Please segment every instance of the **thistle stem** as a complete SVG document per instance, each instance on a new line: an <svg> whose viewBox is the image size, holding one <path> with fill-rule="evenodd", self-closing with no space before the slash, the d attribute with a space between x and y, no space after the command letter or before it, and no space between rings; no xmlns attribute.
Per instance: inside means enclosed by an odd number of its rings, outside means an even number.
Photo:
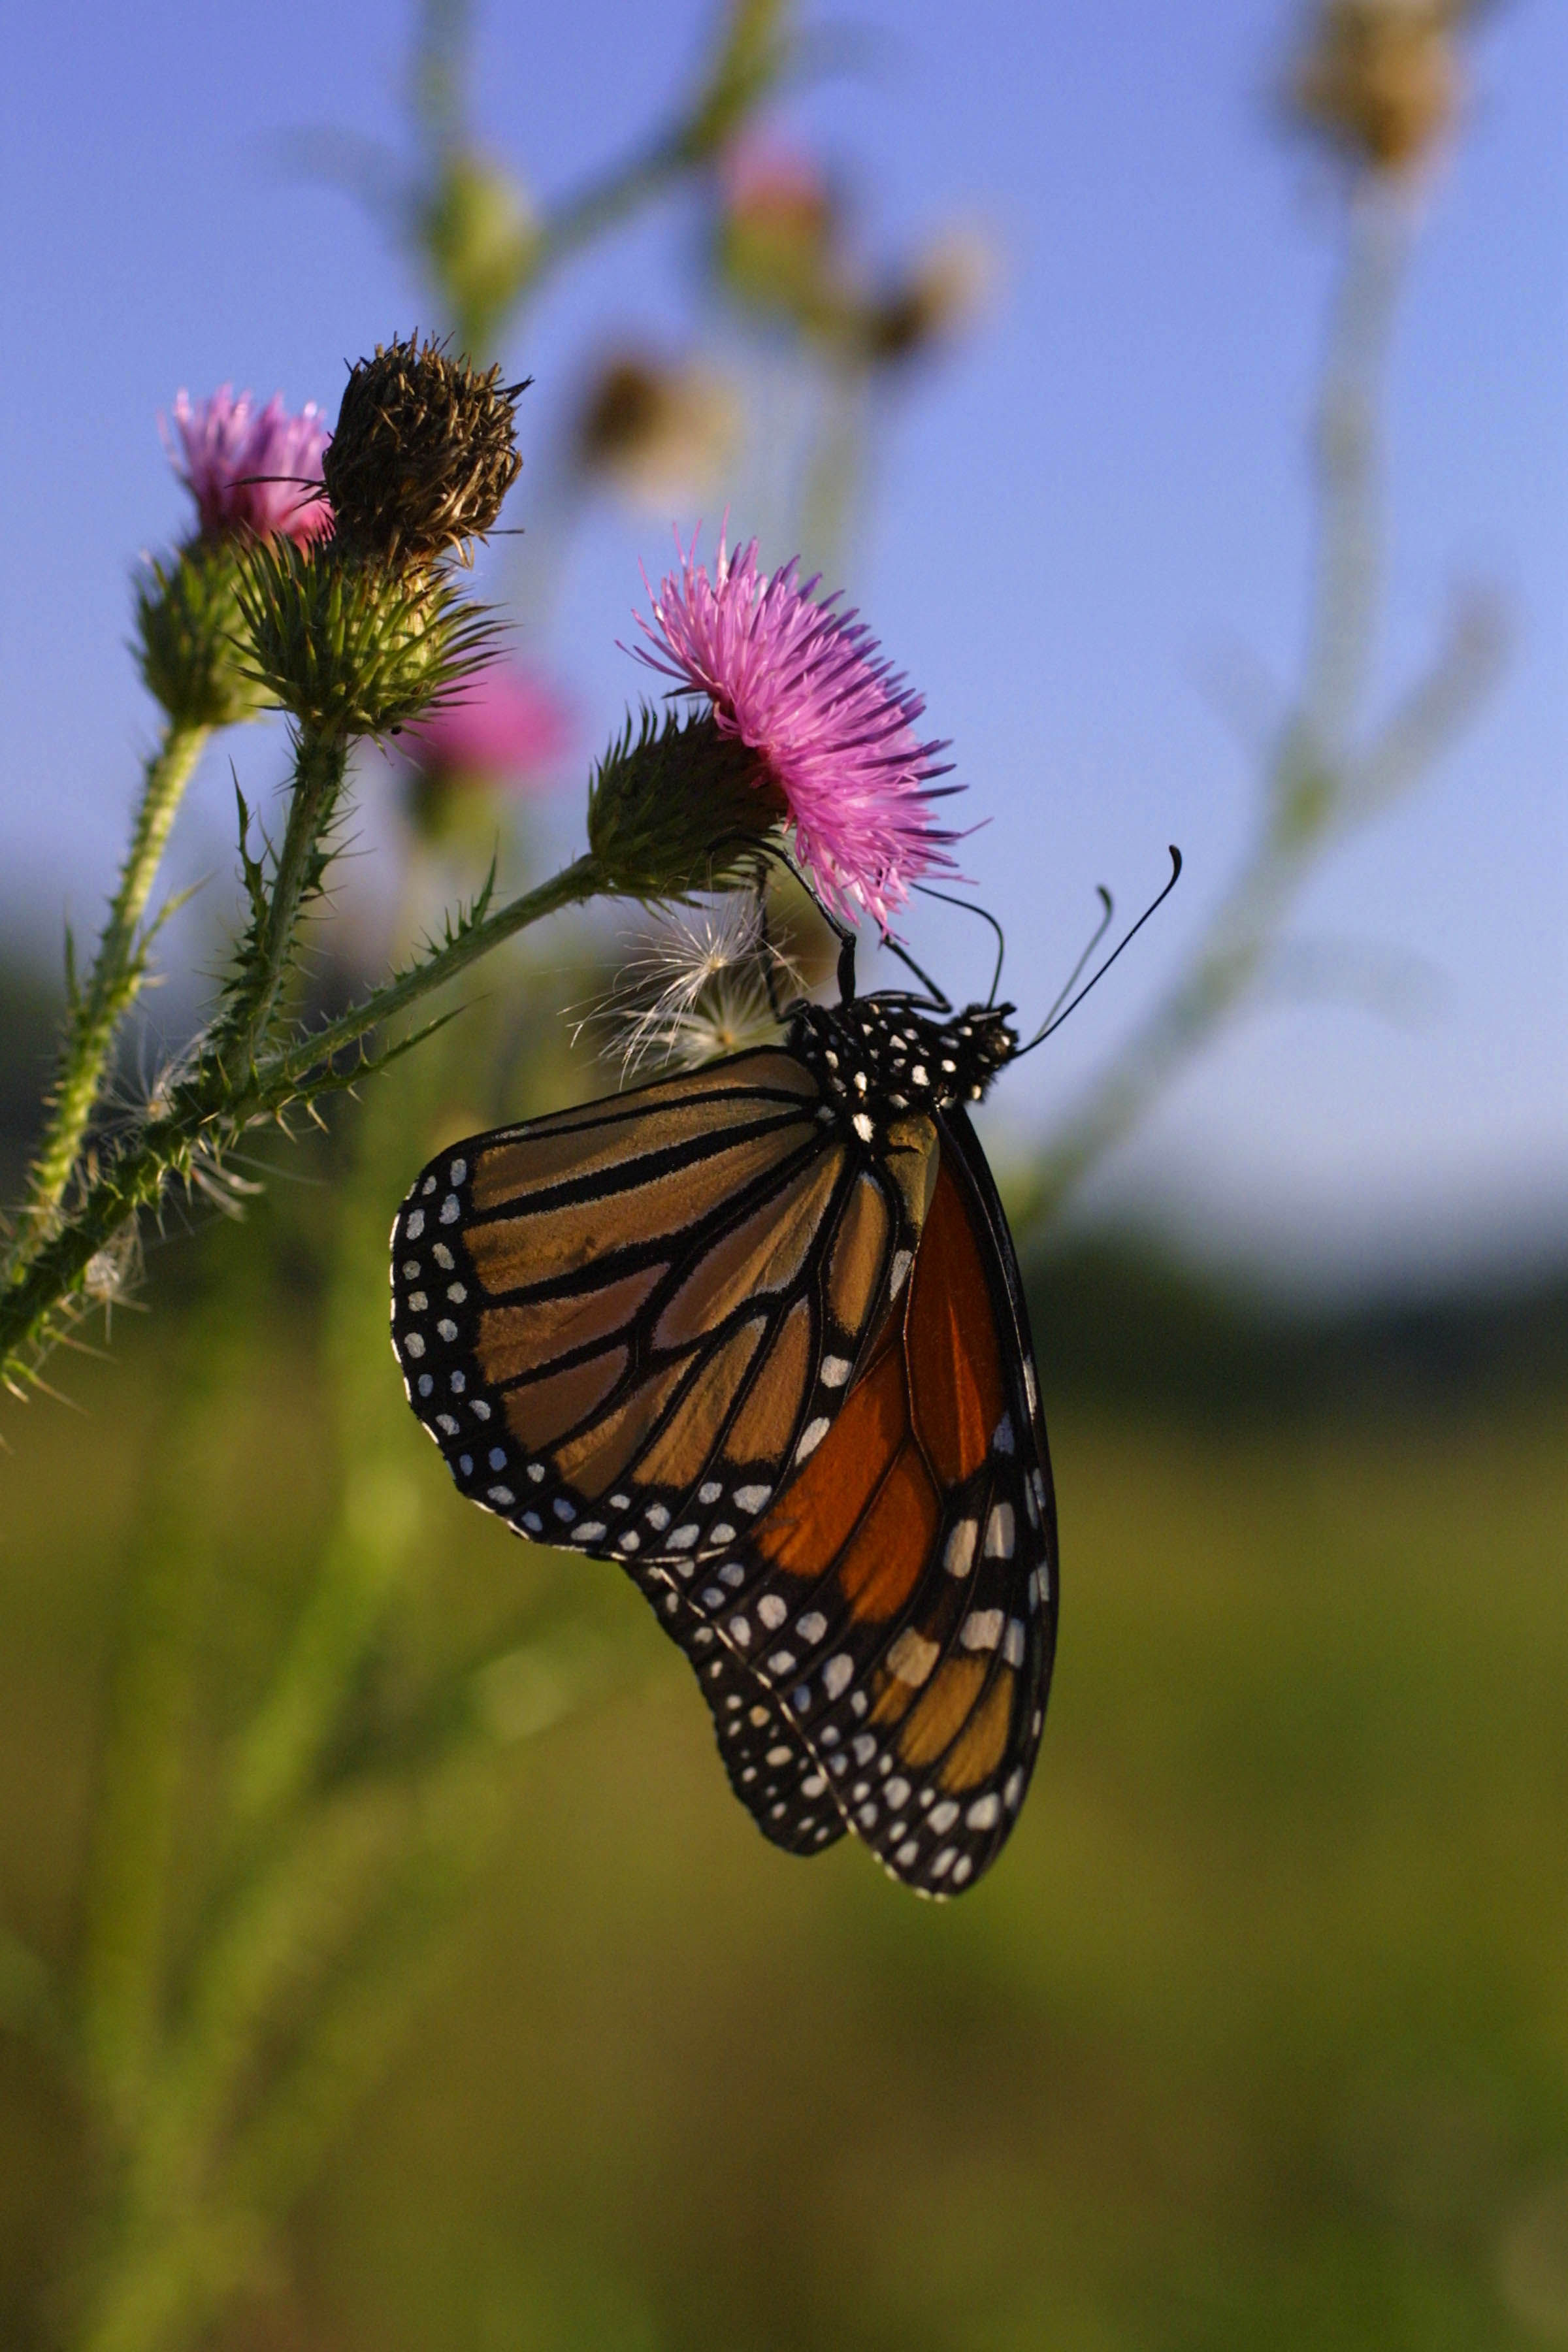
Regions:
<svg viewBox="0 0 1568 2352"><path fill-rule="evenodd" d="M130 845L90 973L70 1006L47 1132L30 1172L16 1238L8 1255L10 1271L26 1265L53 1231L95 1107L113 1040L142 984L142 953L138 934L172 824L211 729L169 722L157 750L148 762Z"/></svg>
<svg viewBox="0 0 1568 2352"><path fill-rule="evenodd" d="M187 1170L204 1144L220 1150L259 1120L278 1118L303 1094L330 1083L332 1060L377 1027L445 985L502 941L553 911L595 896L605 887L603 872L592 856L583 856L539 887L468 926L342 1015L289 1048L267 1052L265 1033L279 993L291 931L271 915L286 891L297 914L311 878L314 833L302 783L297 794L261 935L268 951L258 980L247 995L242 1022L215 1026L188 1072L109 1160L75 1211L20 1269L0 1297L0 1372L25 1379L24 1349L45 1335L51 1315L76 1291L91 1259L142 1210L158 1202L171 1176ZM330 760L310 790L326 796L332 771ZM321 797L315 806L330 814L330 797Z"/></svg>
<svg viewBox="0 0 1568 2352"><path fill-rule="evenodd" d="M327 859L322 844L344 782L349 747L345 737L302 728L297 737L295 772L288 819L265 917L259 926L253 951L254 970L237 1004L233 1034L245 1062L253 1061L264 1045L289 970L294 937L305 902L319 887Z"/></svg>

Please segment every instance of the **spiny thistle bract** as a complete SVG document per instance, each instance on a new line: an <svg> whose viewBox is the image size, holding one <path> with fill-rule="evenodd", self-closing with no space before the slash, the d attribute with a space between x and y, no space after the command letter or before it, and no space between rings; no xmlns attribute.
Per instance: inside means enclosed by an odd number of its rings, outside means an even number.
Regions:
<svg viewBox="0 0 1568 2352"><path fill-rule="evenodd" d="M503 386L499 363L482 373L417 335L394 341L353 367L323 462L324 481L337 518L337 539L345 554L398 567L428 563L490 530L522 464L514 443L515 404L527 382Z"/></svg>
<svg viewBox="0 0 1568 2352"><path fill-rule="evenodd" d="M678 897L731 883L746 871L759 844L778 831L788 813L784 798L756 752L721 729L710 713L659 717L645 706L638 723L628 717L625 730L601 760L590 787L587 826L590 849L610 891L636 898Z"/></svg>
<svg viewBox="0 0 1568 2352"><path fill-rule="evenodd" d="M323 735L349 737L396 732L481 667L492 654L497 629L486 611L463 599L445 576L422 569L404 572L344 560L335 541L307 551L278 540L258 544L243 556L237 599L246 629L248 669L258 688L303 726Z"/></svg>
<svg viewBox="0 0 1568 2352"><path fill-rule="evenodd" d="M237 541L200 536L170 559L152 559L135 583L135 649L146 688L178 727L219 728L248 719L267 705L267 690L247 668L243 652L244 623L238 594L242 557Z"/></svg>

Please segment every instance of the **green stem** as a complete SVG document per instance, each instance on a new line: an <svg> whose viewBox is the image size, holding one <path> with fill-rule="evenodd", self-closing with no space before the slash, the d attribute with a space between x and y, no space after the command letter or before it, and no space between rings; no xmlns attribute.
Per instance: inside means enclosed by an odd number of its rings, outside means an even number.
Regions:
<svg viewBox="0 0 1568 2352"><path fill-rule="evenodd" d="M254 948L255 977L238 1001L236 1022L223 1043L237 1045L244 1063L252 1062L264 1046L290 966L293 940L304 904L319 888L328 857L322 845L345 780L349 744L345 736L301 730L297 739L295 770L287 824L264 919Z"/></svg>
<svg viewBox="0 0 1568 2352"><path fill-rule="evenodd" d="M1384 373L1405 247L1403 216L1381 199L1369 199L1353 217L1324 364L1315 434L1318 536L1302 683L1293 714L1264 782L1265 821L1254 849L1212 919L1191 961L1054 1142L1039 1167L1026 1215L1037 1223L1056 1213L1094 1165L1130 1132L1175 1072L1191 1061L1243 999L1265 963L1286 913L1330 839L1368 811L1352 797L1352 738L1361 713L1374 637L1381 571L1381 425Z"/></svg>
<svg viewBox="0 0 1568 2352"><path fill-rule="evenodd" d="M1327 759L1343 763L1363 699L1375 642L1383 564L1382 446L1383 387L1405 251L1405 216L1397 200L1379 192L1364 193L1352 215L1346 257L1330 332L1313 438L1320 505L1317 562L1300 710Z"/></svg>
<svg viewBox="0 0 1568 2352"><path fill-rule="evenodd" d="M31 1170L11 1267L24 1265L53 1230L100 1089L108 1056L121 1022L139 991L142 971L138 932L177 809L211 730L170 722L146 770L131 842L91 971L70 1009L46 1137Z"/></svg>
<svg viewBox="0 0 1568 2352"><path fill-rule="evenodd" d="M417 964L293 1047L253 1061L250 1054L281 984L281 971L249 996L240 1029L219 1024L190 1070L107 1164L77 1209L0 1295L0 1370L25 1378L24 1351L44 1335L52 1314L76 1291L90 1262L139 1212L158 1201L172 1175L189 1169L200 1147L225 1148L248 1125L280 1115L310 1084L326 1085L332 1060L375 1028L451 981L503 940L555 910L595 896L605 886L594 857L584 855L544 884L462 930ZM279 890L287 870L302 874L293 815L279 862ZM304 887L291 883L296 908ZM275 941L275 926L265 925L269 942Z"/></svg>
<svg viewBox="0 0 1568 2352"><path fill-rule="evenodd" d="M146 1464L146 1491L133 1530L132 1566L113 1672L87 1892L79 1994L82 2037L100 2105L121 2146L134 2140L165 2031L170 1917L176 1911L189 1862L177 1835L189 1765L189 1731L201 1636L215 1584L214 1490L226 1485L243 1424L237 1412L253 1344L257 1271L249 1253L229 1253L215 1301L182 1338L171 1402Z"/></svg>
<svg viewBox="0 0 1568 2352"><path fill-rule="evenodd" d="M277 1075L294 1089L374 1030L453 980L503 942L547 915L599 895L613 895L595 856L584 854L544 883L466 929L421 961L277 1059Z"/></svg>

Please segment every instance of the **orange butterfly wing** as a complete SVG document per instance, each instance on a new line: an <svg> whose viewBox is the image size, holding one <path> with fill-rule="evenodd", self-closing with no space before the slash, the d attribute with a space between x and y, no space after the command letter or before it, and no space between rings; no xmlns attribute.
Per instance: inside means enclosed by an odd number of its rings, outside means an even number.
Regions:
<svg viewBox="0 0 1568 2352"><path fill-rule="evenodd" d="M683 1644L704 1682L732 1781L769 1837L807 1852L847 1826L870 1845L892 1874L925 1893L943 1895L973 1882L999 1852L1023 1800L1042 1730L1056 1628L1056 1538L1048 1461L1016 1260L984 1161L962 1114L943 1119L939 1171L904 1307L889 1318L833 1428L729 1561L658 1570L690 1623ZM711 1633L714 1661L689 1647L699 1625ZM764 1721L768 1738L761 1759L751 1752Z"/></svg>

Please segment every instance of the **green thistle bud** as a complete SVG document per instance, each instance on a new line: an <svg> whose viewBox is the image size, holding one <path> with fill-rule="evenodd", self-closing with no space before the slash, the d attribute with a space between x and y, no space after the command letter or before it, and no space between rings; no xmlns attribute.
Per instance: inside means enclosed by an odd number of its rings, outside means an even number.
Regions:
<svg viewBox="0 0 1568 2352"><path fill-rule="evenodd" d="M390 566L426 564L490 530L521 465L514 442L515 405L525 383L503 386L499 364L483 373L416 337L383 347L352 370L323 463L323 478L337 518L337 543L347 557Z"/></svg>
<svg viewBox="0 0 1568 2352"><path fill-rule="evenodd" d="M645 706L639 725L628 718L624 731L600 761L590 789L587 824L590 850L605 874L606 889L626 896L654 899L727 886L743 877L750 852L787 818L787 803L759 754L720 729L711 714L659 719Z"/></svg>
<svg viewBox="0 0 1568 2352"><path fill-rule="evenodd" d="M136 646L144 684L178 727L218 728L250 719L265 706L266 693L247 670L241 643L243 625L238 596L241 554L238 541L201 536L166 561L154 559L136 583Z"/></svg>
<svg viewBox="0 0 1568 2352"><path fill-rule="evenodd" d="M302 550L284 539L257 543L241 556L237 602L248 636L250 674L258 689L315 733L345 737L393 733L426 710L489 657L497 633L486 612L463 599L439 572L423 569L401 572L348 561L335 540Z"/></svg>

